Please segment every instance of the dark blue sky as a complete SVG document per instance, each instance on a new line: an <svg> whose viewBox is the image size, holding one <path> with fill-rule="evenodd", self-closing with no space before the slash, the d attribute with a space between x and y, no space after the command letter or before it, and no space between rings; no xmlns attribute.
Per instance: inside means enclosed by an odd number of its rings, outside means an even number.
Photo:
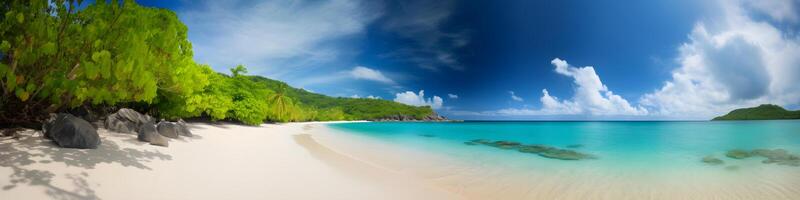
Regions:
<svg viewBox="0 0 800 200"><path fill-rule="evenodd" d="M723 41L712 48L693 36L701 27L710 38L727 33L741 33L743 40L759 47L766 39L748 35L741 31L748 22L763 22L778 30L782 39L797 43L797 24L797 1L786 1L790 11L775 6L745 1L739 3L681 0L647 1L607 1L585 0L549 1L512 0L508 1L278 1L137 1L141 4L175 10L190 29L190 38L195 46L195 59L223 72L236 63L247 65L252 73L278 79L315 92L336 96L372 96L413 104L436 104L432 96L439 96L443 101L438 111L453 117L471 119L500 118L702 118L733 107L765 103L774 103L797 108L798 98L792 95L800 89L789 86L775 88L780 80L795 80L796 76L780 79L763 63L744 67L767 68L771 75L770 93L758 98L736 99L724 95L734 93L735 88L725 88L718 78L705 79L707 70L698 70L688 61L693 55L704 56L706 51L725 51L729 42ZM702 89L727 91L716 99L711 98L674 103L670 98L685 93L665 86L682 84L687 91L697 92ZM594 73L556 73L554 58L569 62L569 70L581 71L583 66L593 66ZM416 96L421 89L426 95L417 102L402 100L401 94L411 90ZM542 89L557 99L557 103L545 106ZM780 69L792 74L800 72L788 57L788 66ZM715 60L703 57L702 67L713 69ZM689 81L672 78L684 71ZM603 83L597 87L591 86L595 76ZM682 45L692 47L693 51L681 50ZM737 16L744 16L747 20L733 21ZM455 94L459 98L450 98L447 94ZM773 46L763 46L762 51Z"/></svg>

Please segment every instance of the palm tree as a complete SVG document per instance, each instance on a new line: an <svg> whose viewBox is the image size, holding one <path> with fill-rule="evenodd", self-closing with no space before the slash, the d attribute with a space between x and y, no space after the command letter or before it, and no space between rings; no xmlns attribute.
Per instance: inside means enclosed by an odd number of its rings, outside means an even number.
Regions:
<svg viewBox="0 0 800 200"><path fill-rule="evenodd" d="M292 116L294 107L294 103L290 97L286 96L287 86L282 84L278 86L276 91L268 97L270 103L278 121L289 121Z"/></svg>

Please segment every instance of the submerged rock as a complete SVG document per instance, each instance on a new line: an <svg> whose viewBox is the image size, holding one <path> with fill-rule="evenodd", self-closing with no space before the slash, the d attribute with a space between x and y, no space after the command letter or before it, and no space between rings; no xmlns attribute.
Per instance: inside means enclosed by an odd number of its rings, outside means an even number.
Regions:
<svg viewBox="0 0 800 200"><path fill-rule="evenodd" d="M568 148L580 148L584 146L585 145L579 144L574 144L566 146Z"/></svg>
<svg viewBox="0 0 800 200"><path fill-rule="evenodd" d="M549 146L543 145L522 145L524 146L520 146L517 150L524 153L532 153L536 154L544 152L555 148Z"/></svg>
<svg viewBox="0 0 800 200"><path fill-rule="evenodd" d="M555 147L544 145L537 144L533 145L524 145L518 142L510 141L494 141L482 139L471 140L463 143L469 145L476 145L481 144L498 148L505 149L515 149L520 152L525 153L535 154L539 155L543 157L562 160L575 160L592 159L597 158L592 155L571 150L564 149L560 149Z"/></svg>
<svg viewBox="0 0 800 200"><path fill-rule="evenodd" d="M713 156L710 156L710 155L703 158L702 161L703 162L707 164L714 165L719 165L724 164L724 161Z"/></svg>
<svg viewBox="0 0 800 200"><path fill-rule="evenodd" d="M773 164L793 166L800 166L800 158L796 155L791 154L787 151L783 149L776 149L772 150L766 149L757 149L752 151L752 154L763 157L768 158L761 163L768 164Z"/></svg>
<svg viewBox="0 0 800 200"><path fill-rule="evenodd" d="M571 150L561 149L557 149L553 148L543 152L539 153L539 155L544 157L563 160L575 160L590 159L594 158L594 156L587 154L582 153Z"/></svg>
<svg viewBox="0 0 800 200"><path fill-rule="evenodd" d="M429 134L420 134L420 136L425 137L437 137L435 135Z"/></svg>
<svg viewBox="0 0 800 200"><path fill-rule="evenodd" d="M43 132L45 137L51 139L59 146L69 148L94 149L98 147L101 143L99 135L93 126L88 122L82 119L69 114L61 113L62 114L52 115L43 125Z"/></svg>
<svg viewBox="0 0 800 200"><path fill-rule="evenodd" d="M512 149L517 147L522 144L518 142L508 141L496 141L494 142L488 144L488 145L504 149Z"/></svg>
<svg viewBox="0 0 800 200"><path fill-rule="evenodd" d="M752 155L750 152L738 149L733 149L735 150L729 150L726 154L727 157L735 159L743 159L751 157Z"/></svg>
<svg viewBox="0 0 800 200"><path fill-rule="evenodd" d="M491 143L491 140L483 139L474 139L476 140L472 140L470 141L478 144L487 144Z"/></svg>
<svg viewBox="0 0 800 200"><path fill-rule="evenodd" d="M731 166L726 166L725 169L731 171L735 171L740 169L741 168L737 165L729 165Z"/></svg>

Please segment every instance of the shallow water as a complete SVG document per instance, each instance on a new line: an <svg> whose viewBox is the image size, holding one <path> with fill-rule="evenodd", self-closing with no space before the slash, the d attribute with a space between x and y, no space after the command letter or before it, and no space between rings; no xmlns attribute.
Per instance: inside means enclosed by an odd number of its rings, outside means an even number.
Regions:
<svg viewBox="0 0 800 200"><path fill-rule="evenodd" d="M344 133L393 144L399 147L451 158L466 166L455 170L449 176L462 176L467 178L451 180L458 182L470 180L470 184L456 184L463 188L478 185L527 185L518 189L521 196L529 196L538 191L554 193L578 190L582 194L563 194L560 198L580 198L603 194L610 198L628 197L645 198L739 198L800 199L800 167L762 163L763 157L754 157L743 159L733 159L725 156L726 151L734 149L784 149L795 155L800 155L800 121L794 120L778 121L672 122L475 122L453 123L344 123L327 125ZM569 161L546 158L536 155L482 145L465 145L464 142L476 139L502 140L519 142L525 144L541 144L595 155L597 159ZM713 156L722 160L725 164L711 165L700 161L705 156ZM493 189L491 193L513 193L513 187L504 186Z"/></svg>

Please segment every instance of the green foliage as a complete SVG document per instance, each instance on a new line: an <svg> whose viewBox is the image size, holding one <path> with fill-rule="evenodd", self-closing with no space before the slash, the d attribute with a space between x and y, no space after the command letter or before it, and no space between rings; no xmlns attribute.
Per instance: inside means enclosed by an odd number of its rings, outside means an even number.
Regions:
<svg viewBox="0 0 800 200"><path fill-rule="evenodd" d="M239 65L231 69L231 76L214 72L210 66L194 63L191 43L187 40L187 27L169 10L143 7L130 0L97 1L79 10L80 0L9 0L0 2L0 91L0 124L23 115L35 115L87 104L107 106L121 104L143 105L158 117L172 119L194 117L208 117L214 120L232 120L255 125L266 121L287 122L292 121L374 119L401 114L421 118L432 113L429 107L415 107L384 100L341 98L334 98L290 87L285 83L258 76L248 76L246 66Z"/></svg>
<svg viewBox="0 0 800 200"><path fill-rule="evenodd" d="M306 91L302 89L293 88L282 82L258 76L252 76L250 79L274 91L285 90L285 96L296 101L299 106L304 107L310 107L317 111L315 117L311 117L310 120L328 121L335 120L357 120L361 119L366 120L376 119L388 117L394 115L404 115L411 116L417 119L421 119L433 113L432 109L428 107L416 107L385 100L375 99L331 97ZM302 119L302 117L296 117L293 119ZM335 112L330 114L326 112ZM292 122L297 120L288 120Z"/></svg>
<svg viewBox="0 0 800 200"><path fill-rule="evenodd" d="M759 120L782 119L800 119L800 111L788 111L781 107L776 105L768 104L764 104L757 107L737 109L732 111L726 115L717 117L712 120Z"/></svg>
<svg viewBox="0 0 800 200"><path fill-rule="evenodd" d="M186 37L187 29L172 11L138 6L134 1L113 2L99 1L81 10L76 9L78 1L14 0L2 2L0 11L6 13L0 24L0 38L4 38L0 46L3 51L3 81L3 101L25 101L31 98L46 104L53 109L76 106L86 103L111 105L122 102L152 102L160 91L167 93L187 93L204 86L201 84L189 83L184 79L191 76L196 67L192 59L191 45Z"/></svg>

